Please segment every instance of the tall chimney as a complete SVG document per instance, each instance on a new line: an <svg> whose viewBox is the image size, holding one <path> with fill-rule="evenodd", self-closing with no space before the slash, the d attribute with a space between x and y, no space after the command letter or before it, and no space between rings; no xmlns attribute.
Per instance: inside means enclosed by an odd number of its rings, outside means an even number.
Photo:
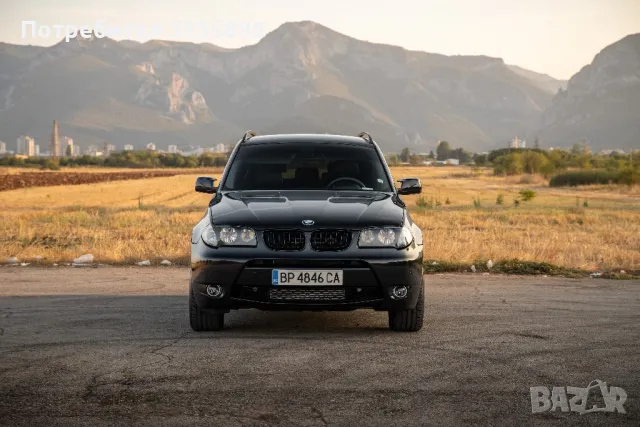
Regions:
<svg viewBox="0 0 640 427"><path fill-rule="evenodd" d="M51 141L51 152L52 158L57 159L58 157L59 150L58 131L58 124L57 120L53 120L53 129Z"/></svg>

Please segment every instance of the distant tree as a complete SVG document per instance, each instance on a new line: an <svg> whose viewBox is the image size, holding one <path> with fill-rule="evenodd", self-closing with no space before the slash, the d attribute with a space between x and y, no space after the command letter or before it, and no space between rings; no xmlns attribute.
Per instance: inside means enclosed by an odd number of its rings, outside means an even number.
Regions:
<svg viewBox="0 0 640 427"><path fill-rule="evenodd" d="M494 167L494 174L499 176L510 175L518 175L522 174L523 170L523 161L521 153L513 153L511 154L504 155L495 159L493 163Z"/></svg>
<svg viewBox="0 0 640 427"><path fill-rule="evenodd" d="M534 141L534 148L536 149L540 149L540 142L538 138L536 137Z"/></svg>
<svg viewBox="0 0 640 427"><path fill-rule="evenodd" d="M524 172L529 174L540 173L544 165L548 163L547 157L540 153L533 151L526 151L521 153L523 165Z"/></svg>
<svg viewBox="0 0 640 427"><path fill-rule="evenodd" d="M68 157L72 157L73 155L73 149L71 145L67 145L66 150L66 156Z"/></svg>
<svg viewBox="0 0 640 427"><path fill-rule="evenodd" d="M451 150L449 153L449 158L453 158L459 160L461 164L470 163L472 159L473 154L470 152L461 148L456 148L458 149Z"/></svg>
<svg viewBox="0 0 640 427"><path fill-rule="evenodd" d="M554 163L550 161L548 161L540 168L539 173L540 173L547 179L548 179L553 175L556 173L556 167Z"/></svg>
<svg viewBox="0 0 640 427"><path fill-rule="evenodd" d="M583 148L581 144L576 143L572 146L571 150L571 154L575 156L576 156L580 155L583 151Z"/></svg>
<svg viewBox="0 0 640 427"><path fill-rule="evenodd" d="M488 156L485 154L474 154L473 156L473 160L475 164L479 166L483 166L487 164L488 162Z"/></svg>
<svg viewBox="0 0 640 427"><path fill-rule="evenodd" d="M432 160L435 160L436 157L432 149L429 154L428 158Z"/></svg>
<svg viewBox="0 0 640 427"><path fill-rule="evenodd" d="M406 147L402 149L402 150L399 157L401 162L409 162L410 158L410 152L408 148Z"/></svg>
<svg viewBox="0 0 640 427"><path fill-rule="evenodd" d="M438 145L436 149L437 156L437 160L443 161L448 159L452 150L451 146L450 145L447 141L441 141Z"/></svg>

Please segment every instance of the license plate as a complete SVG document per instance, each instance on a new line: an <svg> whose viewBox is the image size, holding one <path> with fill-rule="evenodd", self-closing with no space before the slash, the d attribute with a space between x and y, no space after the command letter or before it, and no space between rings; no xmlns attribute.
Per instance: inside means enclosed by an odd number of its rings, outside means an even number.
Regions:
<svg viewBox="0 0 640 427"><path fill-rule="evenodd" d="M272 285L277 286L305 286L309 285L314 286L339 286L343 285L343 270L272 270Z"/></svg>

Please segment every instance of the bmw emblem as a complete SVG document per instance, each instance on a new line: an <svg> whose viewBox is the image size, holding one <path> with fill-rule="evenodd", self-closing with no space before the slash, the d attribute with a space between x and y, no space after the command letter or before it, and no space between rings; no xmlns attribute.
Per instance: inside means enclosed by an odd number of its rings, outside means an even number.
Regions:
<svg viewBox="0 0 640 427"><path fill-rule="evenodd" d="M306 226L310 226L314 224L314 221L309 219L307 219L302 221L302 224Z"/></svg>

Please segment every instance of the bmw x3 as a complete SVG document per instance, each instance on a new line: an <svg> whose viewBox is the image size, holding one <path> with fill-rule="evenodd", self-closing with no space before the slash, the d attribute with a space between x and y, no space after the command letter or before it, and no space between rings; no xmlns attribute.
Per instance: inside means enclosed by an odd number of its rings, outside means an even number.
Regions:
<svg viewBox="0 0 640 427"><path fill-rule="evenodd" d="M418 178L404 178L397 189L379 146L366 132L356 136L320 135L258 135L248 131L234 148L217 186L214 177L199 177L194 188L198 192L213 194L205 214L193 229L191 239L191 270L189 300L190 327L196 331L213 331L223 329L225 315L232 310L254 308L265 310L338 311L369 309L388 312L389 327L396 331L419 331L423 325L424 303L422 254L423 239L421 230L413 221L401 195L421 193L421 184Z"/></svg>

